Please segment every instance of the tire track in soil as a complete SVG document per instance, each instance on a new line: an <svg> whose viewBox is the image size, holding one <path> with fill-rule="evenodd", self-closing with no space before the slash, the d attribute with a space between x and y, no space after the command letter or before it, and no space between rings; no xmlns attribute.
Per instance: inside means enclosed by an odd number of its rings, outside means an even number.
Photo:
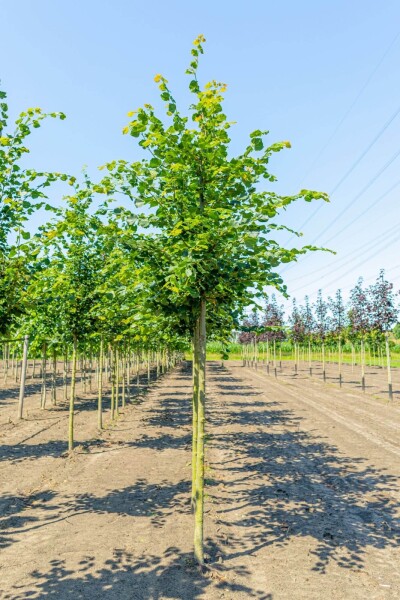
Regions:
<svg viewBox="0 0 400 600"><path fill-rule="evenodd" d="M221 540L226 540L224 564L233 566L239 557L250 572L252 583L269 589L274 600L290 598L331 599L400 598L399 552L400 532L398 492L399 488L399 473L396 447L396 459L381 446L355 432L350 435L342 420L332 422L333 410L328 414L317 411L315 406L301 401L305 390L295 384L288 386L230 363L226 370L216 365L210 367L209 380L212 433L210 453L211 470L216 482L213 493L213 506ZM361 438L361 445L352 438Z"/></svg>
<svg viewBox="0 0 400 600"><path fill-rule="evenodd" d="M56 465L37 484L38 492L27 498L17 497L12 513L5 516L7 525L0 567L5 600L46 597L95 599L102 597L149 600L177 599L276 600L293 599L327 600L396 599L400 597L398 538L395 528L398 523L398 505L390 495L398 489L398 477L382 459L382 449L358 434L362 446L348 440L348 430L341 424L333 430L331 417L298 400L303 392L300 385L296 397L287 395L287 386L253 378L254 373L238 367L220 368L217 364L208 363L208 414L206 527L207 553L213 563L213 571L201 575L192 565L192 516L189 510L191 373L182 368L158 381L141 404L129 405L102 444L91 444L68 459L47 456L45 466ZM27 460L14 463L14 487L36 463ZM371 447L379 449L374 459L362 459Z"/></svg>
<svg viewBox="0 0 400 600"><path fill-rule="evenodd" d="M312 399L300 385L296 387L293 383L289 385L295 389L290 389L288 384L271 382L270 384L271 388L281 385L285 386L285 393L289 395L294 399L311 407L355 433L363 437L374 444L381 447L399 457L400 457L400 444L395 445L391 442L384 441L388 434L381 430L378 435L370 429L369 431L364 424L360 425L358 421L354 421L354 414L366 416L365 411L361 411L354 407L342 403L339 408L346 415L343 416ZM398 424L388 423L377 418L372 418L369 425L378 425L384 430L384 428L392 429L398 434L400 434L400 427ZM269 381L263 376L252 372L252 377L263 382ZM330 398L330 400L336 400L336 398Z"/></svg>
<svg viewBox="0 0 400 600"><path fill-rule="evenodd" d="M105 444L88 444L85 451L79 449L69 458L45 457L45 478L36 471L35 493L27 496L16 496L9 512L3 513L2 550L0 563L2 598L6 600L38 599L43 597L90 599L104 597L122 600L165 600L173 598L189 600L246 599L272 600L271 595L249 585L249 578L239 561L236 567L228 570L221 564L203 574L192 564L192 534L193 522L189 502L190 490L191 392L192 374L183 367L166 376L155 384L140 404L129 405L111 430L105 433ZM13 484L16 489L29 470L34 471L38 462L24 460L15 462ZM208 541L206 551L211 558L217 553L215 542L216 528L212 518L207 518ZM43 439L37 438L31 442L42 443ZM11 501L7 494L2 500Z"/></svg>

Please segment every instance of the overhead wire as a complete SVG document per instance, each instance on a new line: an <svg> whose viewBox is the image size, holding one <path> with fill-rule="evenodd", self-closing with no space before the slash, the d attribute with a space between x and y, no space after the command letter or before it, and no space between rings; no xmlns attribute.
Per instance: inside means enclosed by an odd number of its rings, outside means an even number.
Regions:
<svg viewBox="0 0 400 600"><path fill-rule="evenodd" d="M391 234L400 228L400 223L397 223L386 230L382 232L376 237L374 239L375 243L371 246L370 240L364 243L352 251L352 255L349 259L348 253L335 261L335 270L338 263L340 265L336 268L342 268L346 264L352 261L361 252L366 248L372 248L379 244ZM329 269L331 273L333 265L329 264L321 267L315 270L309 275L304 275L295 277L290 281L297 281L324 271ZM344 264L340 264L344 261Z"/></svg>
<svg viewBox="0 0 400 600"><path fill-rule="evenodd" d="M339 280L339 279L344 277L351 273L354 269L359 267L363 264L373 256L375 256L388 248L400 239L400 231L390 242L381 248L376 252L374 248L373 253L369 255L357 264L352 266L349 270L341 274L340 278L336 278L323 286L328 288ZM300 287L292 291L292 293L295 293L306 287L310 287L310 283ZM311 295L315 295L314 291Z"/></svg>
<svg viewBox="0 0 400 600"><path fill-rule="evenodd" d="M305 177L307 177L312 170L318 160L335 136L337 132L358 101L371 80L396 42L400 35L400 30L394 37L375 67L369 76L349 108L342 118L329 139L314 161L312 167ZM400 106L389 119L368 146L361 154L349 169L331 191L329 195L332 196L352 172L379 139L399 113L400 111ZM299 228L300 231L308 224L321 209L325 205L321 202L315 209L311 215L309 215ZM288 244L295 237L293 236L285 243Z"/></svg>
<svg viewBox="0 0 400 600"><path fill-rule="evenodd" d="M376 207L385 197L397 187L400 185L400 179L396 182L385 192L370 204L370 205L363 209L362 216L358 215L351 220L346 223L346 225L332 236L326 240L325 244L327 244L340 235L345 231L355 222L366 215L371 209Z"/></svg>
<svg viewBox="0 0 400 600"><path fill-rule="evenodd" d="M323 234L331 228L333 224L337 222L359 199L376 181L398 157L400 154L400 149L398 149L392 156L379 170L373 177L362 189L340 212L324 229L315 236L311 243L315 243Z"/></svg>
<svg viewBox="0 0 400 600"><path fill-rule="evenodd" d="M329 145L336 135L342 125L349 115L369 84L396 42L400 35L400 30L394 37L369 75L354 99L349 107L345 112L327 141L317 154L305 176L303 177L302 182L306 179L313 170L316 164Z"/></svg>
<svg viewBox="0 0 400 600"><path fill-rule="evenodd" d="M362 215L356 215L353 219L349 221L338 231L327 240L324 244L328 244L334 239L340 235L350 227L351 225L362 217L373 208L374 208L390 193L397 187L400 185L400 178L385 192L371 203L365 210L364 208ZM356 198L357 199L372 185L379 176L379 174L376 174L358 195ZM386 164L380 171L380 173L384 170L390 166L395 159L400 153L399 149L395 154ZM295 267L295 264L291 264L284 268L281 272L282 274ZM314 238L311 244L315 243L319 236ZM342 211L342 214L348 209L346 208ZM327 227L324 231L325 231L329 228Z"/></svg>

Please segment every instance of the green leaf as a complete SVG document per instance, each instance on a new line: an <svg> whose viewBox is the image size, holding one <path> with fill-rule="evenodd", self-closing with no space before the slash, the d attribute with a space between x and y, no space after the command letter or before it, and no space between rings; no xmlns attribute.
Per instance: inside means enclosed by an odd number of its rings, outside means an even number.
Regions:
<svg viewBox="0 0 400 600"><path fill-rule="evenodd" d="M262 150L264 146L263 143L262 139L258 137L254 137L256 138L253 138L253 145L255 150L258 151Z"/></svg>

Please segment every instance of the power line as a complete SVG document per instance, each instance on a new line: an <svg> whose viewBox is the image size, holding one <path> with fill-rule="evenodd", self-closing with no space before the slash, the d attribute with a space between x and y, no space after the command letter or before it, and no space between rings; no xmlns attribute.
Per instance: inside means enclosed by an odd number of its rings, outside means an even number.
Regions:
<svg viewBox="0 0 400 600"><path fill-rule="evenodd" d="M349 108L338 124L333 133L316 158L307 174L302 181L307 177L312 170L315 164L332 140L366 88L374 75L394 45L400 34L400 30L395 36L379 61L369 76ZM352 166L335 186L329 195L332 196L365 156L400 112L400 106L386 123L374 139L370 143L366 150L361 154ZM299 228L300 231L309 223L320 210L324 204L320 203L316 208L312 214L305 220ZM294 236L292 236L285 244L289 244Z"/></svg>
<svg viewBox="0 0 400 600"><path fill-rule="evenodd" d="M380 202L382 200L391 192L400 185L400 180L399 180L394 184L383 194L377 199L364 209L362 215L356 216L352 220L347 222L345 226L328 239L325 243L327 244L331 242L335 238L342 234L345 231L356 221L360 218L365 216L365 214L369 212L372 208L376 208L376 207Z"/></svg>
<svg viewBox="0 0 400 600"><path fill-rule="evenodd" d="M368 212L373 208L374 208L391 192L400 185L400 180L399 180L394 184L385 192L370 204L363 212L361 216L363 217ZM360 218L360 215L357 215L343 227L326 241L325 244L327 244L340 235L349 227L356 221ZM297 265L293 264L289 265L282 270L282 274L296 266ZM304 258L308 258L312 255L310 254ZM310 243L314 243L316 238Z"/></svg>
<svg viewBox="0 0 400 600"><path fill-rule="evenodd" d="M356 160L336 184L330 192L328 196L332 197L344 182L355 169L366 155L380 138L394 120L400 114L400 105L371 141L365 150L363 150ZM389 162L375 177L353 200L353 203L361 196L393 161L397 157L400 152L400 151ZM309 217L302 224L299 229L302 230L315 216L324 205L323 203L320 203ZM348 208L347 206L344 211L338 215L324 231L315 238L316 239L330 227ZM287 245L294 238L293 234L286 243Z"/></svg>
<svg viewBox="0 0 400 600"><path fill-rule="evenodd" d="M314 160L306 174L303 178L302 182L306 179L313 170L317 162L336 135L342 125L355 106L375 74L376 73L386 57L389 53L396 42L400 34L400 30L392 40L380 59L368 77L353 101L336 126L333 132L327 141L317 155ZM301 182L300 186L303 184Z"/></svg>
<svg viewBox="0 0 400 600"><path fill-rule="evenodd" d="M348 203L338 215L315 237L311 243L313 243L327 231L331 228L333 224L337 222L355 203L375 182L380 176L396 159L400 154L400 148L394 154L381 168L374 176L362 189L353 199L350 203Z"/></svg>
<svg viewBox="0 0 400 600"><path fill-rule="evenodd" d="M365 258L343 274L341 274L341 278L345 277L355 269L362 265L374 255L378 254L385 250L400 239L400 232L390 242L381 248L378 252L374 252L366 258ZM338 281L339 281L339 278L336 278L329 283L324 286L329 288L329 287ZM306 285L298 288L293 293L310 286ZM311 295L315 295L314 291Z"/></svg>
<svg viewBox="0 0 400 600"><path fill-rule="evenodd" d="M397 223L388 229L384 231L377 236L374 241L375 242L371 247L371 241L366 242L352 251L352 256L349 260L348 254L344 255L343 257L338 259L335 263L335 270L336 270L337 263L342 263L342 261L346 261L337 268L341 268L356 257L358 254L366 248L372 249L374 247L378 245L392 233L399 229L400 223ZM310 275L314 276L316 272L319 273L328 269L332 272L332 265L325 265L313 271ZM308 276L304 275L292 279L291 282L303 279Z"/></svg>

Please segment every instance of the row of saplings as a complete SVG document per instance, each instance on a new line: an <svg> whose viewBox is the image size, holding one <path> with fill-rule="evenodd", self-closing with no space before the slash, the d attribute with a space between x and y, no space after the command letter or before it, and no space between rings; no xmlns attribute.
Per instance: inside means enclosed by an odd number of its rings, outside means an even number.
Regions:
<svg viewBox="0 0 400 600"><path fill-rule="evenodd" d="M114 421L132 396L132 386L136 386L136 394L143 377L150 383L152 375L156 378L173 368L182 358L182 354L176 350L166 347L149 348L132 345L128 339L106 344L103 339L91 343L79 345L77 339L71 344L58 345L49 341L42 341L40 345L35 340L29 347L29 340L26 335L22 340L18 338L3 340L1 351L0 376L6 385L8 380L20 384L18 407L18 418L23 419L27 382L40 381L40 409L46 409L49 398L52 406L56 406L60 399L57 394L57 388L62 388L62 404L69 403L68 448L72 452L74 445L74 420L78 386L82 393L97 391L97 422L99 429L103 429L106 389L109 393L109 402L110 420Z"/></svg>
<svg viewBox="0 0 400 600"><path fill-rule="evenodd" d="M326 381L326 363L333 363L337 364L339 385L343 384L343 364L350 364L353 372L356 365L360 365L360 382L363 392L366 388L365 373L366 366L376 366L387 369L388 394L391 401L393 397L393 391L391 357L391 346L387 334L383 342L367 342L362 339L355 343L344 344L341 340L335 343L313 343L309 341L305 343L289 343L275 340L260 342L255 337L251 342L242 344L241 350L243 365L257 368L259 363L265 363L268 371L273 366L275 376L277 376L277 364L282 370L282 361L289 360L293 362L295 372L297 372L300 362L308 365L309 375L313 376L313 365L316 361L321 364L323 381Z"/></svg>

